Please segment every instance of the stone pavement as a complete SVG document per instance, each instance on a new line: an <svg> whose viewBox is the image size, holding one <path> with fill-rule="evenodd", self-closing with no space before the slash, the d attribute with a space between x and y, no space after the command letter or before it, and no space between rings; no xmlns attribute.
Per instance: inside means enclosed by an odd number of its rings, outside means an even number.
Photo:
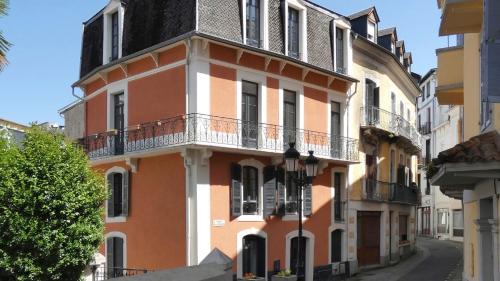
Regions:
<svg viewBox="0 0 500 281"><path fill-rule="evenodd" d="M348 281L419 281L423 280L428 281L461 281L462 270L463 266L462 255L462 243L425 238L417 238L417 244L418 250L415 255L393 266L364 272L353 277Z"/></svg>

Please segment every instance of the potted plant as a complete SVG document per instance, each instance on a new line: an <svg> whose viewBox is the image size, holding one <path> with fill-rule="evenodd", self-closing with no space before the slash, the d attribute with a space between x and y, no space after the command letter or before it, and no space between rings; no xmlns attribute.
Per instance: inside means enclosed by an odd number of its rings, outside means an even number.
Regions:
<svg viewBox="0 0 500 281"><path fill-rule="evenodd" d="M272 276L272 281L297 281L297 276L292 274L291 270L289 269L284 269L286 270L282 270L275 275Z"/></svg>
<svg viewBox="0 0 500 281"><path fill-rule="evenodd" d="M243 276L242 280L249 281L265 281L265 277L259 277L255 275L256 274L249 272L251 273L245 273Z"/></svg>

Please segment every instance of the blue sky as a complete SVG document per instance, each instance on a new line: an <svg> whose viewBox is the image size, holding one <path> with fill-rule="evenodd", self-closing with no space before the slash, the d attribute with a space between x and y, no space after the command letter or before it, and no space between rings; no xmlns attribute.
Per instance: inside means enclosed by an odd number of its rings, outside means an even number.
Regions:
<svg viewBox="0 0 500 281"><path fill-rule="evenodd" d="M42 122L48 121L62 124L63 120L56 111L73 101L70 85L78 79L82 28L82 22L91 17L106 4L109 0L51 0L47 1L27 0L12 0L9 15L0 19L0 27L4 34L14 45L8 55L11 64L0 75L0 117L25 124L35 121ZM413 71L423 74L436 65L435 49L447 46L447 39L437 37L440 14L435 0L381 0L377 1L361 0L314 0L319 4L342 14L347 15L371 6L376 6L381 20L380 28L397 26L399 38L405 40L407 50L412 51L414 60Z"/></svg>

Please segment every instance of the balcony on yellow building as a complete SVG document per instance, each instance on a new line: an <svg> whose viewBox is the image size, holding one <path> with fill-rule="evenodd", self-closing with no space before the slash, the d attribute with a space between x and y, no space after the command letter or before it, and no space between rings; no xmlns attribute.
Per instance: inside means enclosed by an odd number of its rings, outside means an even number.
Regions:
<svg viewBox="0 0 500 281"><path fill-rule="evenodd" d="M440 36L456 34L472 33L476 33L480 32L483 20L483 0L438 0L438 6L442 9L442 14L439 32Z"/></svg>
<svg viewBox="0 0 500 281"><path fill-rule="evenodd" d="M436 50L438 61L437 77L438 85L436 88L436 95L440 105L463 105L464 99L464 88L463 84L464 78L464 51L463 46L456 46Z"/></svg>

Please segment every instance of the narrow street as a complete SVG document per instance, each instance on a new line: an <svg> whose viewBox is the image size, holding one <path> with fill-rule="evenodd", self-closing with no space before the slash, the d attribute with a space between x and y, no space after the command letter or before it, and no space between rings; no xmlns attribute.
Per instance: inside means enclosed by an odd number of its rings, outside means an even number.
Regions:
<svg viewBox="0 0 500 281"><path fill-rule="evenodd" d="M373 281L377 280L392 281L418 281L422 280L431 281L458 281L463 279L461 277L463 264L462 257L462 243L423 238L417 238L418 251L416 255L394 266L365 272L358 275L350 279L350 281Z"/></svg>

